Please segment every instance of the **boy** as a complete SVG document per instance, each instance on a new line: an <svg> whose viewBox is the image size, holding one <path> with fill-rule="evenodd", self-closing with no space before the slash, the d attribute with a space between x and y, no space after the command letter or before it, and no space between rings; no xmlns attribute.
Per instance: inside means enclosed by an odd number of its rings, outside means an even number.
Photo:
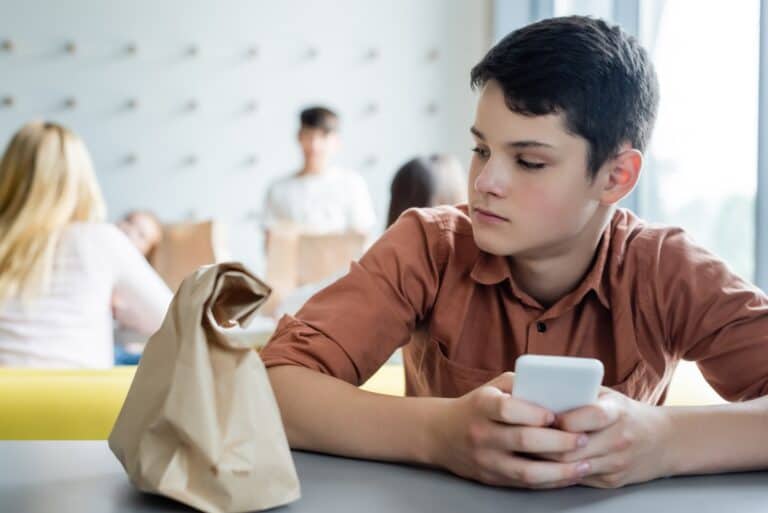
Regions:
<svg viewBox="0 0 768 513"><path fill-rule="evenodd" d="M304 109L300 115L300 126L298 137L304 160L302 168L294 175L277 180L269 189L266 202L265 223L267 242L270 230L283 221L299 225L304 232L315 234L334 234L354 232L367 236L375 222L375 215L370 196L364 181L357 173L336 169L329 164L339 145L338 127L339 121L337 114L325 107L318 106Z"/></svg>
<svg viewBox="0 0 768 513"><path fill-rule="evenodd" d="M611 488L673 474L721 472L768 467L768 397L768 358L768 297L732 273L723 262L690 241L680 229L650 226L617 205L636 185L657 109L659 86L645 50L618 28L587 17L547 19L512 33L495 46L472 71L472 84L481 90L472 132L476 145L470 172L468 206L407 211L341 280L316 295L293 317L284 317L263 354L292 446L357 457L434 465L486 484L553 489L576 483ZM524 353L595 357L605 364L605 386L597 404L559 415L511 398L514 359ZM677 360L696 360L708 381L726 399L745 402L714 407L672 408L661 406ZM400 346L404 346L407 397L385 397L356 389Z"/></svg>

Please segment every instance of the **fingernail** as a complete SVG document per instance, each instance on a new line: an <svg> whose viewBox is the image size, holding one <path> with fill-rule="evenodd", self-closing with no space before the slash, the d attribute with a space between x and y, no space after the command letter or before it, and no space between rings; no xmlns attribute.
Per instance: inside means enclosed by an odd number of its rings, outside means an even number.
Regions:
<svg viewBox="0 0 768 513"><path fill-rule="evenodd" d="M554 414L552 413L548 413L546 417L546 422L547 424L551 424L554 422L555 418Z"/></svg>
<svg viewBox="0 0 768 513"><path fill-rule="evenodd" d="M585 476L589 471L590 469L590 464L586 462L581 462L583 463L578 464L576 468L576 470L577 474L581 477Z"/></svg>
<svg viewBox="0 0 768 513"><path fill-rule="evenodd" d="M587 445L589 440L587 435L583 434L577 438L577 446L581 448L586 446Z"/></svg>

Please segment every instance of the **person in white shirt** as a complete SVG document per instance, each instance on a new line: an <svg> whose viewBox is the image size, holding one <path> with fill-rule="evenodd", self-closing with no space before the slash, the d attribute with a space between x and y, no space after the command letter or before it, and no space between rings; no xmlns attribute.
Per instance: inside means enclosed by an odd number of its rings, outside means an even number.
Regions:
<svg viewBox="0 0 768 513"><path fill-rule="evenodd" d="M304 158L302 169L290 176L279 179L270 186L267 193L264 218L267 244L270 230L283 223L297 225L303 233L318 234L333 234L353 232L368 236L375 224L376 218L368 188L364 180L358 173L333 167L330 162L339 145L338 125L339 119L335 112L320 106L306 109L301 112L298 139Z"/></svg>
<svg viewBox="0 0 768 513"><path fill-rule="evenodd" d="M21 128L12 138L0 162L0 367L79 367L108 368L114 361L112 326L112 317L141 333L150 334L159 328L171 298L170 291L124 234L113 225L104 222L105 207L88 152L82 140L70 130L55 123L32 122Z"/></svg>

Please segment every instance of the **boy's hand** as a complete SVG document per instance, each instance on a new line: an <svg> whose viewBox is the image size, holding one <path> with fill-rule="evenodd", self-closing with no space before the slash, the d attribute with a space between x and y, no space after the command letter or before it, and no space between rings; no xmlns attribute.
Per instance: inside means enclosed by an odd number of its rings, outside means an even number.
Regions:
<svg viewBox="0 0 768 513"><path fill-rule="evenodd" d="M586 461L590 467L587 475L579 481L580 484L602 488L616 488L628 484L646 481L667 475L670 467L666 457L669 452L667 446L671 431L671 424L665 409L639 402L604 387L596 404L572 410L558 416L554 425L564 431L576 433L588 433L588 444L583 448L543 456L548 460L560 462Z"/></svg>
<svg viewBox="0 0 768 513"><path fill-rule="evenodd" d="M533 488L554 488L572 485L587 472L581 461L557 462L535 460L521 453L534 455L547 453L572 454L579 446L580 433L572 433L549 427L555 419L554 415L542 408L511 397L514 373L505 373L490 382L459 398L447 400L444 406L429 422L430 462L461 476L491 485ZM586 443L586 437L582 437L582 443Z"/></svg>

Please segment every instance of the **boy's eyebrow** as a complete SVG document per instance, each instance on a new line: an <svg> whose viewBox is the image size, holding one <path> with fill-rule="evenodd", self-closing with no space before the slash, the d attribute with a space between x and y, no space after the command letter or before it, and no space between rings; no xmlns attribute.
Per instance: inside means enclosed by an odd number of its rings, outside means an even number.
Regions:
<svg viewBox="0 0 768 513"><path fill-rule="evenodd" d="M523 140L521 141L515 141L507 142L505 146L517 148L543 147L548 148L554 148L554 146L543 142L532 140ZM472 126L469 131L473 134L479 139L484 141L485 139L484 135L476 128Z"/></svg>

